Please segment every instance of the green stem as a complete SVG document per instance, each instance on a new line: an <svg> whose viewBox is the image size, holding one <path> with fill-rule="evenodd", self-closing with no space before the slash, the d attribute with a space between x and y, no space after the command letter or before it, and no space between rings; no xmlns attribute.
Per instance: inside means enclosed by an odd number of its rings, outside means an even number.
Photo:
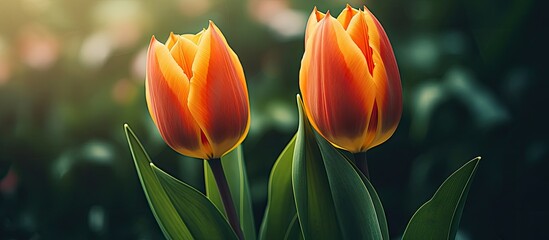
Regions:
<svg viewBox="0 0 549 240"><path fill-rule="evenodd" d="M235 207L225 175L223 169L220 158L214 158L207 161L213 173L217 186L219 190L225 211L227 215L228 220L231 226L237 235L239 239L243 240L244 239L242 230L241 229L239 220L236 211Z"/></svg>
<svg viewBox="0 0 549 240"><path fill-rule="evenodd" d="M365 175L368 180L370 180L369 170L368 165L366 154L366 152L360 152L358 153L354 153L355 163L362 173Z"/></svg>

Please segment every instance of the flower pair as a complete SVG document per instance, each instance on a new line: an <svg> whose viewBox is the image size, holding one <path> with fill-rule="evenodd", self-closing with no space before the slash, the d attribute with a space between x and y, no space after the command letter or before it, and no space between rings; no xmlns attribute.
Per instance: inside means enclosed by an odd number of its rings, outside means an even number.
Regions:
<svg viewBox="0 0 549 240"><path fill-rule="evenodd" d="M347 6L336 19L328 13L324 14L314 9L308 21L305 38L306 44L300 72L300 86L306 112L314 128L335 146L354 152L362 152L382 143L393 134L400 119L402 108L402 98L400 78L394 55L386 34L379 22L366 8L359 10ZM171 35L165 45L152 38L148 53L147 64L146 97L150 113L163 138L171 148L187 156L206 159L219 158L240 144L247 134L250 124L249 100L243 70L238 58L228 45L218 28L211 21L209 27L198 34Z"/></svg>

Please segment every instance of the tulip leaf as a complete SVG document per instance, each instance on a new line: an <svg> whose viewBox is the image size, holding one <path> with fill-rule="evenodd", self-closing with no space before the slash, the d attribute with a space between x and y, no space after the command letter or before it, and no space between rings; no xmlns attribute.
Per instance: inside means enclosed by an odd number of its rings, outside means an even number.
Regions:
<svg viewBox="0 0 549 240"><path fill-rule="evenodd" d="M212 203L203 195L191 187L176 180L172 177L152 166L151 160L136 136L127 124L124 127L129 145L139 178L150 207L164 235L168 239L202 239L205 237L221 239L236 239L236 236L222 215Z"/></svg>
<svg viewBox="0 0 549 240"><path fill-rule="evenodd" d="M148 155L135 135L127 124L124 127L127 139L140 181L151 209L164 235L168 239L184 239L193 238L189 230L175 209L166 193L154 173L150 165L151 161Z"/></svg>
<svg viewBox="0 0 549 240"><path fill-rule="evenodd" d="M381 201L375 189L369 180L358 170L363 180L365 185L367 188L373 202L381 232L383 239L389 240L389 231L384 209Z"/></svg>
<svg viewBox="0 0 549 240"><path fill-rule="evenodd" d="M445 180L435 193L432 198L420 207L415 213L410 220L403 235L403 239L454 239L457 231L470 186L480 160L480 156L467 163L457 170Z"/></svg>
<svg viewBox="0 0 549 240"><path fill-rule="evenodd" d="M343 155L321 136L316 134L317 141L319 145L325 164L335 205L337 212L341 228L346 239L382 239L383 237L375 205L372 197L364 181L347 158Z"/></svg>
<svg viewBox="0 0 549 240"><path fill-rule="evenodd" d="M175 208L185 223L195 239L237 239L236 235L224 217L221 213L204 194L171 176L155 166L151 163L152 168L159 181L164 188Z"/></svg>
<svg viewBox="0 0 549 240"><path fill-rule="evenodd" d="M255 240L256 236L254 220L252 209L251 198L245 164L241 145L229 153L222 157L221 161L228 183L229 187L235 206L240 223L245 239L250 240ZM205 176L206 195L223 214L226 215L218 188L213 174L209 165L205 160L204 164Z"/></svg>
<svg viewBox="0 0 549 240"><path fill-rule="evenodd" d="M292 182L298 218L305 239L337 239L341 238L341 232L339 224L337 220L336 211L331 194L327 175L320 151L308 122L302 111L301 103L298 104L300 121L297 134L292 166Z"/></svg>
<svg viewBox="0 0 549 240"><path fill-rule="evenodd" d="M268 189L268 200L262 225L260 231L260 239L265 240L292 239L297 239L301 237L301 233L297 219L291 180L292 163L296 137L294 136L282 152L276 161L271 171Z"/></svg>
<svg viewBox="0 0 549 240"><path fill-rule="evenodd" d="M375 189L369 180L358 168L353 161L352 162L348 156L346 156L346 157L355 170L360 176L368 190L371 196L375 209L378 220L383 238L384 239L389 240L389 231L384 209L381 201Z"/></svg>
<svg viewBox="0 0 549 240"><path fill-rule="evenodd" d="M305 239L382 239L383 236L372 198L362 179L348 159L324 139L314 132L303 111L301 100L298 96L298 105L300 121L297 135L292 168L292 181L299 222Z"/></svg>

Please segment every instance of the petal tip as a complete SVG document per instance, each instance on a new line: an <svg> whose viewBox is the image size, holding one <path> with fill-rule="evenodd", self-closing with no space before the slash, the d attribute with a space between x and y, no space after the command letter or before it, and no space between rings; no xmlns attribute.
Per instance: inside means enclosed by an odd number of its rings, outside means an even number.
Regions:
<svg viewBox="0 0 549 240"><path fill-rule="evenodd" d="M368 9L366 5L363 6L363 11L371 14L371 11Z"/></svg>
<svg viewBox="0 0 549 240"><path fill-rule="evenodd" d="M153 36L151 38L149 45L149 49L152 49L155 45L159 43L161 44L156 38L153 34Z"/></svg>
<svg viewBox="0 0 549 240"><path fill-rule="evenodd" d="M217 25L211 20L209 20L209 22L208 26L205 30L205 32L209 31L213 32L217 32L219 31Z"/></svg>

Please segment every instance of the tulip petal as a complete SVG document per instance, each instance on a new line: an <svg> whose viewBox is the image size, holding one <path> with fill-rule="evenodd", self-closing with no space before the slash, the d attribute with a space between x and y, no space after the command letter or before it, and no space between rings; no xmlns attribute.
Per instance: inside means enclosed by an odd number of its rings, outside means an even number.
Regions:
<svg viewBox="0 0 549 240"><path fill-rule="evenodd" d="M305 42L306 44L308 39L310 35L310 34L316 27L319 21L324 18L325 14L321 12L318 11L316 7L315 6L310 16L309 17L306 28L305 38Z"/></svg>
<svg viewBox="0 0 549 240"><path fill-rule="evenodd" d="M337 18L337 19L341 24L346 31L348 27L351 20L358 12L358 10L353 8L348 4L347 4L346 8L342 10L342 11L338 17Z"/></svg>
<svg viewBox="0 0 549 240"><path fill-rule="evenodd" d="M195 44L198 45L199 42L202 36L202 35L205 31L205 29L204 29L196 34L185 34L181 35L181 36L190 40Z"/></svg>
<svg viewBox="0 0 549 240"><path fill-rule="evenodd" d="M396 129L400 118L397 119L396 123L392 126L388 125L383 118L395 113L391 111L396 111L398 110L389 108L389 104L393 100L389 98L395 93L390 93L387 73L383 62L379 53L374 50L373 57L375 63L376 63L373 74L374 83L376 91L376 100L375 111L378 112L376 122L372 119L369 124L376 124L368 128L368 135L375 136L371 141L365 142L365 146L369 149L378 145L384 142L389 138L390 138ZM398 115L400 116L400 109Z"/></svg>
<svg viewBox="0 0 549 240"><path fill-rule="evenodd" d="M381 128L380 132L384 133L375 141L379 144L383 142L393 134L400 120L402 109L402 91L400 75L392 47L386 33L381 25L374 15L365 7L364 10L368 27L370 39L370 45L373 51L375 67L381 67L379 63L383 63L384 74L377 74L381 76L376 76L376 72L373 72L377 83L384 83L384 85L378 84L378 97L379 110L381 114ZM384 97L382 100L380 96Z"/></svg>
<svg viewBox="0 0 549 240"><path fill-rule="evenodd" d="M367 150L373 147L373 142L374 144L377 139L379 139L380 131L379 132L380 126L379 122L380 117L378 109L378 105L376 101L374 101L374 103L371 114L372 113L368 126L367 130L364 134L363 139L363 149L360 151L365 150Z"/></svg>
<svg viewBox="0 0 549 240"><path fill-rule="evenodd" d="M171 49L170 52L174 59L184 72L188 79L192 78L192 66L197 50L197 45L190 40L179 35L177 41Z"/></svg>
<svg viewBox="0 0 549 240"><path fill-rule="evenodd" d="M311 39L307 42L300 72L300 89L303 94L306 113L310 116L312 125L328 140L338 147L354 152L364 150L362 136L366 133L371 116L371 111L375 98L375 90L374 83L368 71L366 60L360 50L343 28L339 22L327 13L310 35Z"/></svg>
<svg viewBox="0 0 549 240"><path fill-rule="evenodd" d="M172 32L170 32L170 34L167 41L166 40L165 46L169 49L167 50L171 50L174 45L175 45L178 40L178 36L177 36Z"/></svg>
<svg viewBox="0 0 549 240"><path fill-rule="evenodd" d="M187 97L189 90L189 82L182 70L171 56L166 46L159 42L153 37L150 44L147 59L146 98L148 107L151 115L163 138L168 145L176 151L188 156L202 158L206 157L201 151L200 132L200 128L195 122L187 107Z"/></svg>
<svg viewBox="0 0 549 240"><path fill-rule="evenodd" d="M234 148L243 141L249 129L249 123L250 117L248 95L243 70L237 56L228 45L222 34L211 21L210 26L202 35L192 68L193 76L190 82L190 89L188 106L195 120L200 126L212 149L213 157L220 157Z"/></svg>
<svg viewBox="0 0 549 240"><path fill-rule="evenodd" d="M354 15L354 16L351 20L347 29L347 31L355 43L361 50L367 62L368 67L370 74L373 74L374 63L372 55L372 49L370 46L369 38L368 26L366 22L366 13L361 11Z"/></svg>

